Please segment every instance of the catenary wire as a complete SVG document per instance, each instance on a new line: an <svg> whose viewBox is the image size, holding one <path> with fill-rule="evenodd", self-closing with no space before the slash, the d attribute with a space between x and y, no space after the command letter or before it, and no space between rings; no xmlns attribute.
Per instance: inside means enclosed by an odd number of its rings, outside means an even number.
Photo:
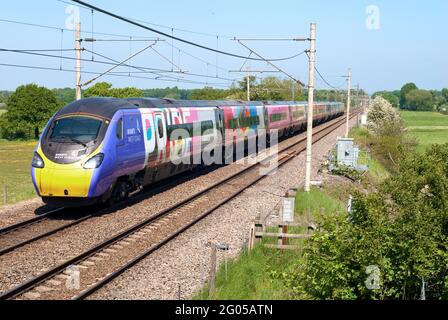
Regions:
<svg viewBox="0 0 448 320"><path fill-rule="evenodd" d="M155 33L159 34L165 37L181 42L206 50L229 56L236 58L243 59L247 59L246 56L215 49L207 46L196 43L192 41L177 37L169 34L147 26L124 17L113 13L79 0L71 0L74 2L80 4L96 11L112 17L116 19L120 20ZM273 62L291 60L303 53L301 52L292 56L283 58L268 59L252 58L248 58L248 59L258 61L271 61Z"/></svg>

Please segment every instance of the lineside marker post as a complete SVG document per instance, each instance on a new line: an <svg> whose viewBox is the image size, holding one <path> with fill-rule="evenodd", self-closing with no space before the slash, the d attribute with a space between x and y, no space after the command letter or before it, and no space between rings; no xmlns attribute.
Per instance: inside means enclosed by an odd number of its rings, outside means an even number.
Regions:
<svg viewBox="0 0 448 320"><path fill-rule="evenodd" d="M212 242L211 249L211 258L210 265L209 284L209 298L215 291L216 270L216 263L217 249L215 244L213 243Z"/></svg>
<svg viewBox="0 0 448 320"><path fill-rule="evenodd" d="M311 180L312 154L312 142L313 120L314 96L314 80L315 60L316 48L315 50L316 30L316 23L311 23L310 30L310 40L309 63L309 72L308 95L308 101L307 124L307 138L306 161L305 192L310 192Z"/></svg>

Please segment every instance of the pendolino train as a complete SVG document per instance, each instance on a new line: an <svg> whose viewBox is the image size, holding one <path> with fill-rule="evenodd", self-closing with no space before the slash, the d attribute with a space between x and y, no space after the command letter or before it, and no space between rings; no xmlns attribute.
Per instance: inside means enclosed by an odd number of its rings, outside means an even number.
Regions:
<svg viewBox="0 0 448 320"><path fill-rule="evenodd" d="M279 137L290 135L305 128L307 120L307 104L299 102L252 102L230 101L186 101L166 99L139 99L90 98L73 102L60 110L50 119L39 140L32 163L32 180L37 193L47 203L65 206L75 206L90 205L99 201L119 201L139 191L145 186L189 170L198 165L195 161L179 161L179 159L191 158L196 156L213 141L216 147L223 148L227 145L237 143L235 137L229 138L226 132L238 130L242 132L245 140L244 132L250 132L277 130ZM344 108L343 103L316 103L314 108L314 123L321 123L342 115Z"/></svg>

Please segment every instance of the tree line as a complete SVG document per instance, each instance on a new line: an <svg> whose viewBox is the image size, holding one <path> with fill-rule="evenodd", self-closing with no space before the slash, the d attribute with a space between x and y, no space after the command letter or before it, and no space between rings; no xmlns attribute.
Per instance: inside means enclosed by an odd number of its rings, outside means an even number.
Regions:
<svg viewBox="0 0 448 320"><path fill-rule="evenodd" d="M415 83L407 83L400 90L390 91L382 91L374 93L372 97L373 98L380 96L387 100L393 107L405 110L420 111L431 111L448 112L448 87L441 90L423 90L418 88Z"/></svg>

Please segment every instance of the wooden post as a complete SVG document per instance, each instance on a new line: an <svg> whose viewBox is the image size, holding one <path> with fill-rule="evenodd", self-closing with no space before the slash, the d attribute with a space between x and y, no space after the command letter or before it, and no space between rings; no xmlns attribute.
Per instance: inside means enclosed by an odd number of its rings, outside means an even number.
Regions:
<svg viewBox="0 0 448 320"><path fill-rule="evenodd" d="M283 237L281 235L283 230L283 226L281 225L279 225L278 228L278 244L279 246L283 245Z"/></svg>
<svg viewBox="0 0 448 320"><path fill-rule="evenodd" d="M307 215L307 220L306 224L307 234L309 234L310 217L310 209L308 206L306 217Z"/></svg>
<svg viewBox="0 0 448 320"><path fill-rule="evenodd" d="M288 227L285 223L285 225L283 225L283 229L282 231L283 235L285 235L286 235L288 231ZM287 237L283 236L282 243L284 245L288 245L288 239Z"/></svg>
<svg viewBox="0 0 448 320"><path fill-rule="evenodd" d="M212 244L211 253L210 269L209 282L209 298L215 291L216 270L216 257L217 249L215 244Z"/></svg>

